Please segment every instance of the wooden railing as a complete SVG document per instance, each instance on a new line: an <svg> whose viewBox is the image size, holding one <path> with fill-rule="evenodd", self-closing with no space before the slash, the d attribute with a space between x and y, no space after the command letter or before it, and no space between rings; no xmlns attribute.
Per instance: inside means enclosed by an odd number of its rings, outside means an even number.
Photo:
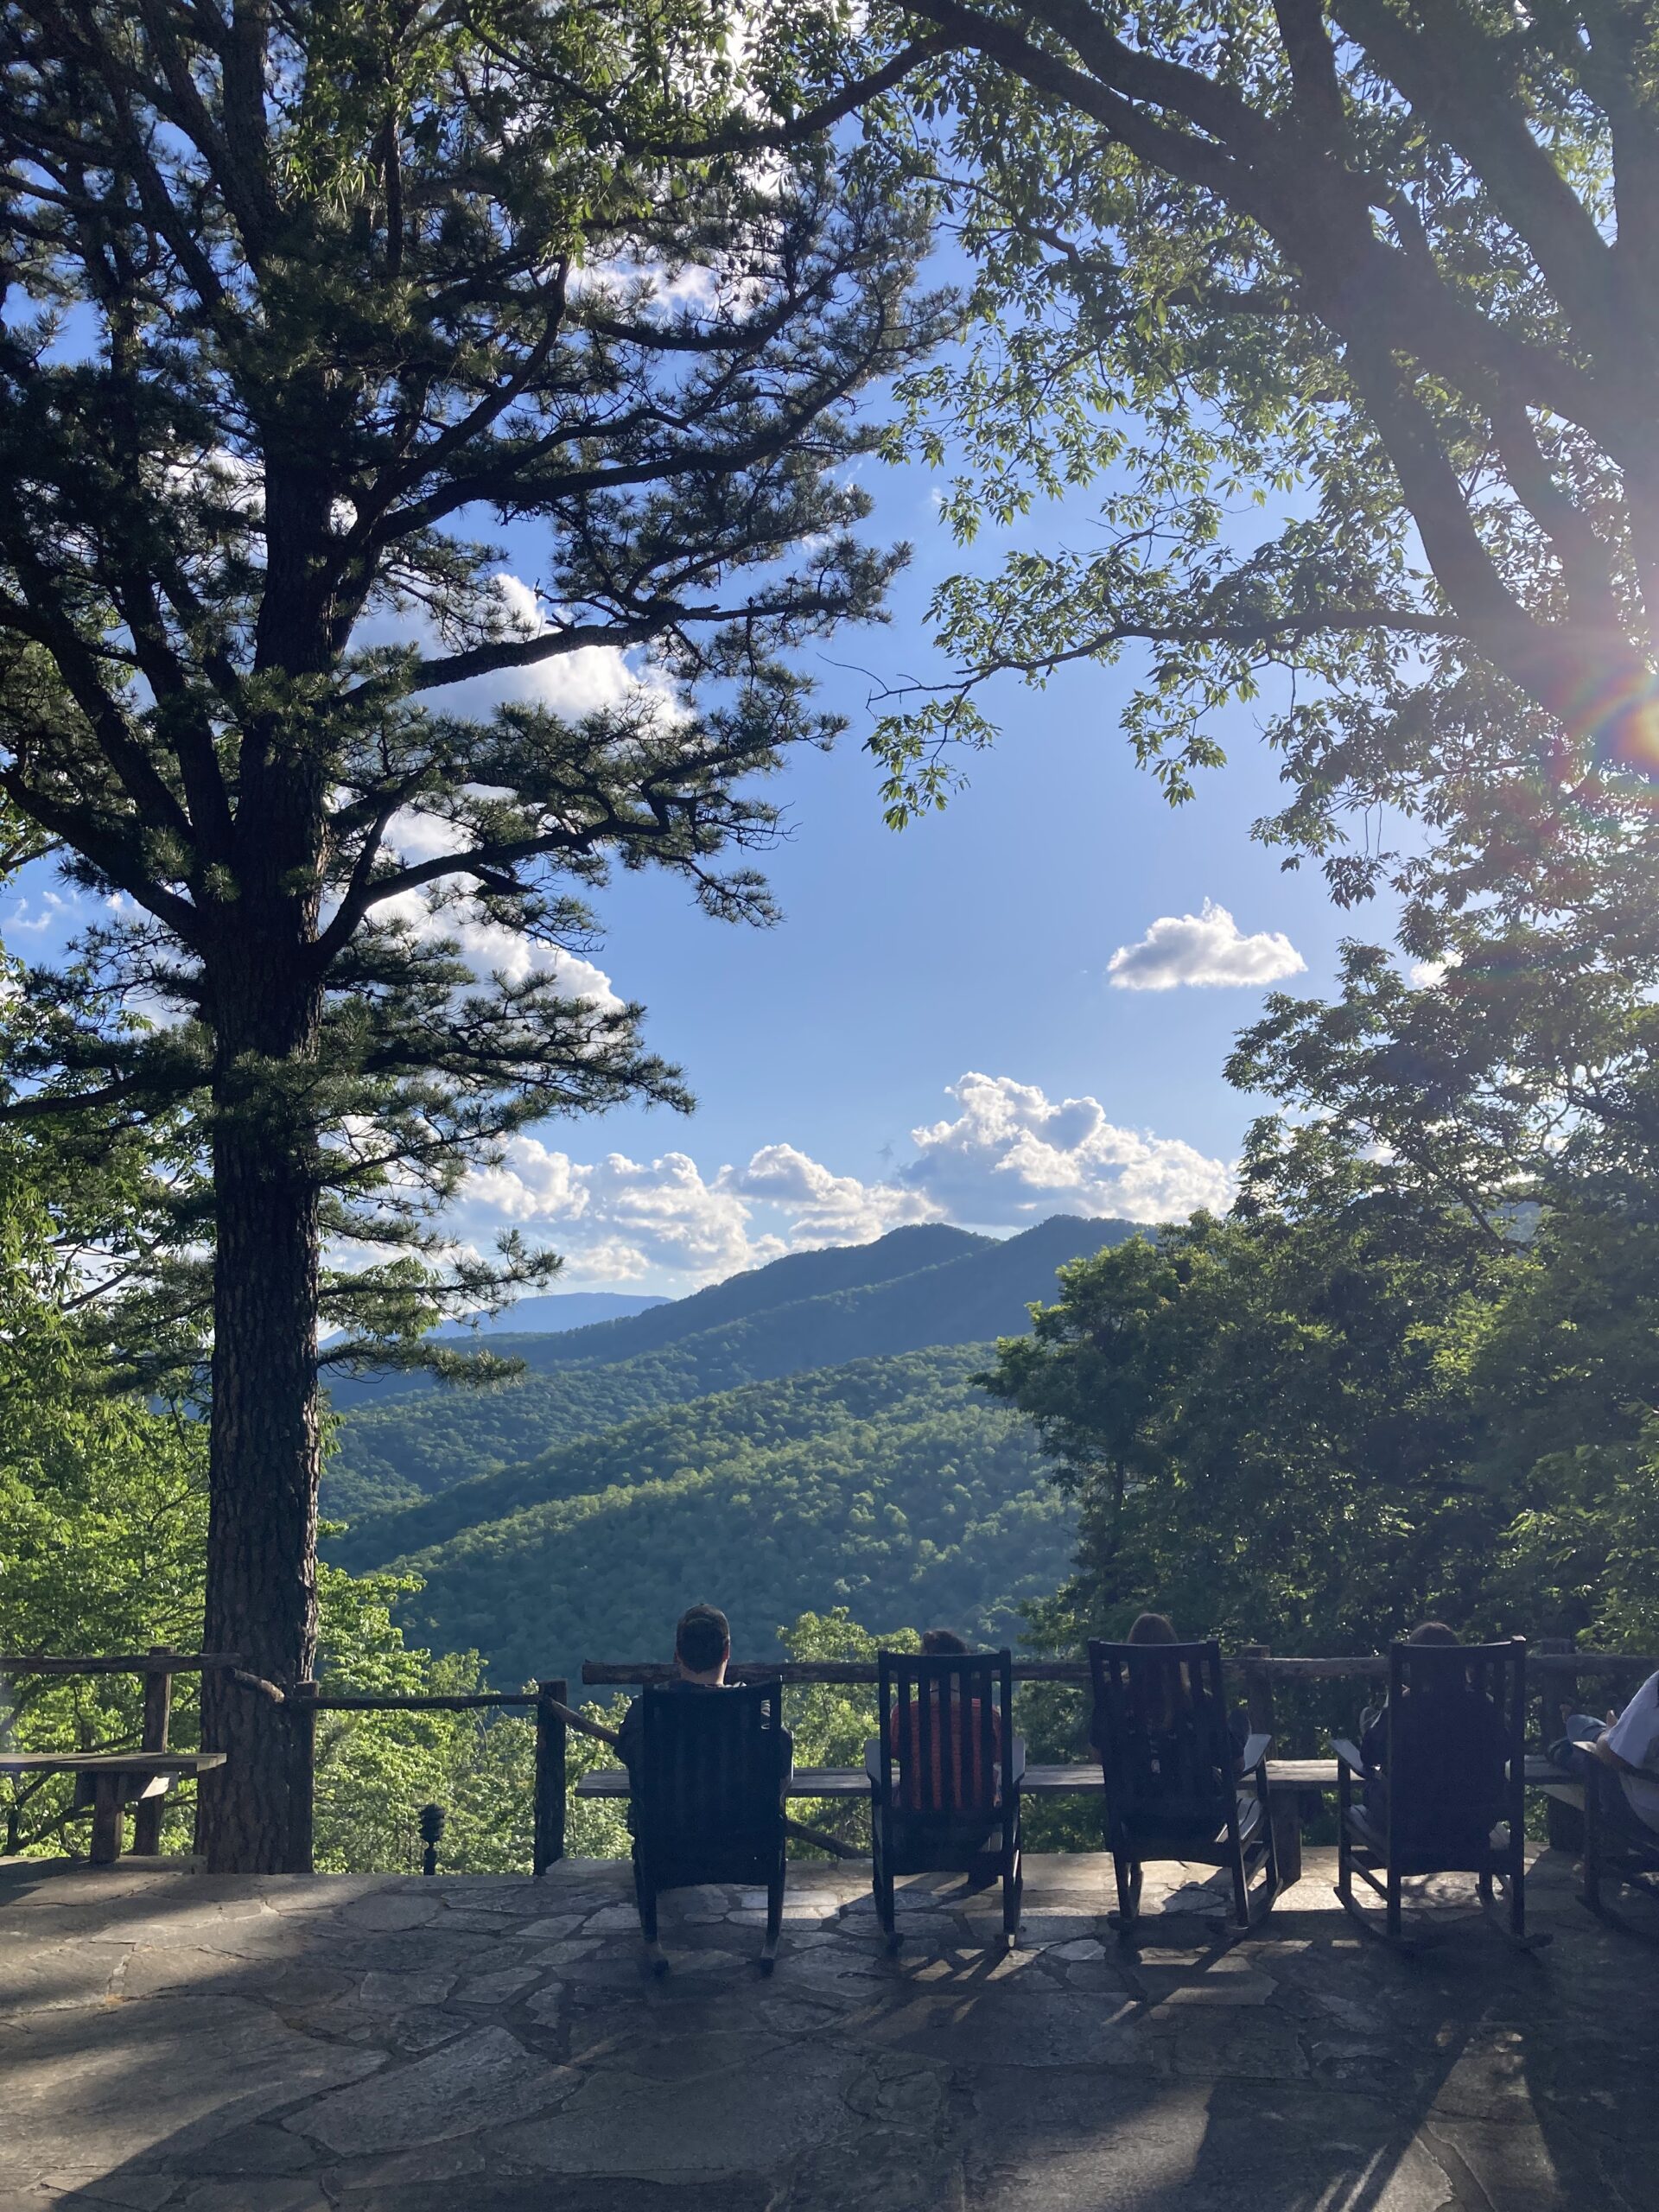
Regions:
<svg viewBox="0 0 1659 2212"><path fill-rule="evenodd" d="M280 1706L289 1733L289 1823L286 1871L311 1872L314 1851L316 1715L325 1712L531 1710L536 1716L532 1865L538 1876L564 1854L568 1796L567 1681L550 1677L524 1691L404 1696L335 1691L308 1679L284 1688L248 1672L239 1654L188 1654L159 1645L141 1655L118 1656L0 1656L0 1676L137 1674L145 1682L142 1750L167 1751L174 1675L222 1669L249 1692ZM1224 1669L1244 1692L1251 1729L1274 1733L1274 1688L1328 1681L1387 1681L1388 1656L1277 1656L1266 1646L1249 1646L1224 1658ZM1541 1692L1540 1740L1550 1735L1546 1689L1586 1676L1636 1681L1659 1669L1656 1655L1576 1650L1541 1641L1528 1649L1528 1671ZM880 1678L874 1661L755 1661L730 1663L729 1680L772 1680L801 1686L874 1686ZM670 1679L673 1670L665 1662L585 1662L581 1673L588 1688L638 1687ZM1012 1671L1016 1682L1088 1686L1087 1662L1073 1659L1015 1659ZM159 1802L137 1808L133 1849L154 1853L162 1808Z"/></svg>
<svg viewBox="0 0 1659 2212"><path fill-rule="evenodd" d="M1268 1646L1251 1646L1223 1658L1224 1670L1243 1678L1254 1673L1268 1681L1300 1681L1349 1678L1387 1680L1390 1666L1387 1654L1346 1656L1274 1656ZM727 1676L733 1681L779 1680L785 1683L874 1684L880 1680L876 1662L730 1662ZM1528 1669L1570 1676L1580 1674L1642 1675L1659 1669L1659 1656L1620 1653L1582 1652L1538 1643L1529 1647ZM581 1676L584 1686L644 1685L672 1678L672 1664L660 1662L611 1662L584 1661ZM1011 1668L1015 1681L1089 1685L1089 1664L1084 1660L1016 1660Z"/></svg>
<svg viewBox="0 0 1659 2212"><path fill-rule="evenodd" d="M493 1708L534 1708L536 1719L533 1802L532 1870L537 1877L564 1855L568 1796L567 1724L558 1709L567 1703L569 1686L563 1677L540 1681L533 1691L399 1696L331 1692L315 1681L297 1682L283 1699L290 1730L289 1872L310 1872L313 1866L316 1714L330 1711L461 1711Z"/></svg>

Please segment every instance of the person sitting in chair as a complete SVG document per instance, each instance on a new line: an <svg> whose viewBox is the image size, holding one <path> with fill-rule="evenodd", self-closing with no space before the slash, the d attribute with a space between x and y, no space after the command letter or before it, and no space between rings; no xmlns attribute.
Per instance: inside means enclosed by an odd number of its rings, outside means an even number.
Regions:
<svg viewBox="0 0 1659 2212"><path fill-rule="evenodd" d="M1650 1846L1659 1838L1659 1671L1645 1681L1618 1715L1609 1713L1605 1725L1588 1714L1563 1713L1566 1738L1552 1748L1552 1758L1590 1788L1596 1788L1600 1815L1619 1832Z"/></svg>
<svg viewBox="0 0 1659 2212"><path fill-rule="evenodd" d="M729 1624L726 1614L717 1607L700 1603L690 1606L677 1623L672 1676L666 1688L689 1693L705 1693L724 1689L731 1648ZM637 1787L637 1770L643 1747L644 1699L637 1697L629 1706L618 1734L617 1747L632 1783Z"/></svg>
<svg viewBox="0 0 1659 2212"><path fill-rule="evenodd" d="M1136 1646L1174 1645L1181 1640L1169 1616L1158 1612L1144 1610L1131 1624L1124 1641ZM1228 1736L1236 1761L1250 1732L1247 1707L1240 1704L1228 1713ZM1095 1738L1095 1722L1091 1719L1090 1738L1096 1751L1100 1747ZM1164 1726L1173 1726L1173 1717L1166 1709Z"/></svg>
<svg viewBox="0 0 1659 2212"><path fill-rule="evenodd" d="M728 1685L731 1632L724 1612L701 1603L687 1609L676 1626L674 1668L666 1684L648 1687L630 1707L614 1741L631 1778L628 1820L642 1935L653 1973L665 1974L669 1962L658 1940L658 1903L662 1893L709 1883L765 1884L767 1894L766 1937L759 1961L762 1974L771 1974L779 1941L786 1875L784 1800L793 1758L790 1732L781 1726L781 1684Z"/></svg>
<svg viewBox="0 0 1659 2212"><path fill-rule="evenodd" d="M970 1805L984 1802L982 1762L984 1737L981 1702L977 1698L951 1707L950 1744L936 1694L929 1719L934 1804L953 1800L960 1811L964 1800ZM912 1809L922 1806L922 1713L919 1700L908 1707L909 1744L900 1742L900 1711L895 1707L889 1726L893 1752L901 1758L907 1776L906 1802ZM950 1629L936 1628L922 1632L922 1655L931 1657L969 1656L972 1649L963 1637ZM999 1802L1001 1736L1000 1717L994 1709L989 1716L994 1796Z"/></svg>
<svg viewBox="0 0 1659 2212"><path fill-rule="evenodd" d="M1492 1786L1478 1802L1459 1810L1481 1829L1489 1830L1504 1815L1500 1786L1509 1750L1499 1711L1488 1696L1465 1681L1433 1694L1432 1706L1426 1688L1414 1694L1425 1706L1416 1717L1440 1752L1437 1763L1443 1770L1486 1778ZM1389 1816L1389 1708L1386 1696L1381 1706L1362 1714L1360 1749L1368 1770L1363 1796L1364 1811L1379 1829L1386 1828ZM1411 1629L1405 1642L1421 1647L1459 1647L1461 1640L1446 1624L1427 1619Z"/></svg>

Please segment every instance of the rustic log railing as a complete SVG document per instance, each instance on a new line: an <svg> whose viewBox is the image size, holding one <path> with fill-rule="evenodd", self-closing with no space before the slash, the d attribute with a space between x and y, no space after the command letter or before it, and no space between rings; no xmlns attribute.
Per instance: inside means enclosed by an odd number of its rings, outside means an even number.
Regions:
<svg viewBox="0 0 1659 2212"><path fill-rule="evenodd" d="M247 1691L282 1705L289 1731L289 1821L286 1866L290 1873L313 1871L316 1716L326 1712L531 1710L536 1715L532 1864L537 1876L564 1856L568 1798L569 1685L563 1678L549 1678L524 1691L391 1696L330 1689L315 1680L283 1687L247 1672L239 1654L183 1652L159 1645L142 1654L110 1656L0 1654L0 1680L11 1675L141 1675L145 1685L141 1749L167 1751L174 1676L221 1669ZM1224 1659L1224 1670L1245 1694L1251 1731L1274 1732L1274 1686L1339 1681L1387 1681L1387 1655L1278 1656L1266 1646L1248 1646ZM1548 1740L1548 1692L1583 1676L1634 1681L1659 1669L1656 1655L1578 1650L1540 1641L1528 1650L1528 1669L1540 1693L1539 1739ZM734 1681L773 1680L800 1686L874 1686L880 1678L874 1661L733 1662L727 1672ZM664 1662L585 1662L581 1673L584 1688L638 1687L670 1679L674 1670ZM1086 1687L1090 1678L1086 1661L1069 1659L1016 1659L1012 1669L1015 1681ZM136 1808L134 1849L153 1853L162 1808L157 1800ZM1288 1795L1274 1815L1284 1827L1285 1858L1295 1856L1291 1829L1300 1818L1295 1797Z"/></svg>
<svg viewBox="0 0 1659 2212"><path fill-rule="evenodd" d="M290 1731L287 1872L312 1872L315 1853L315 1715L327 1711L463 1711L494 1708L535 1708L536 1717L532 1853L532 1871L537 1877L564 1854L568 1796L566 1702L569 1687L563 1677L540 1682L535 1690L422 1695L384 1695L330 1691L316 1681L299 1681L283 1697Z"/></svg>
<svg viewBox="0 0 1659 2212"><path fill-rule="evenodd" d="M1268 1681L1298 1681L1350 1678L1388 1680L1390 1664L1387 1654L1344 1656L1274 1656L1268 1646L1249 1646L1236 1655L1224 1655L1224 1670L1245 1678L1255 1671ZM728 1663L728 1680L779 1680L787 1684L875 1684L880 1675L875 1662L771 1662L766 1660ZM1650 1655L1547 1649L1535 1643L1528 1651L1529 1673L1637 1675L1659 1669L1659 1657ZM675 1670L667 1662L584 1662L581 1674L584 1687L641 1685L671 1680ZM1088 1685L1090 1673L1086 1660L1016 1660L1012 1669L1015 1681Z"/></svg>

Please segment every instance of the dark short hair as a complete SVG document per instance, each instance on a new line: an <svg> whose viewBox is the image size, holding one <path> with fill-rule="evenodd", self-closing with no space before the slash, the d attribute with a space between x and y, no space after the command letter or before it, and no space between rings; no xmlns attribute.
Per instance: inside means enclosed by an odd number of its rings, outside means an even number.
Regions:
<svg viewBox="0 0 1659 2212"><path fill-rule="evenodd" d="M922 1632L921 1649L924 1655L938 1656L969 1655L970 1648L967 1641L957 1632L946 1628L933 1628Z"/></svg>
<svg viewBox="0 0 1659 2212"><path fill-rule="evenodd" d="M1442 1622L1427 1620L1418 1624L1410 1630L1407 1641L1413 1645L1455 1646L1461 1641L1453 1630Z"/></svg>
<svg viewBox="0 0 1659 2212"><path fill-rule="evenodd" d="M715 1668L730 1651L730 1633L728 1618L721 1609L702 1603L689 1607L680 1618L676 1630L676 1651L686 1666L701 1674Z"/></svg>
<svg viewBox="0 0 1659 2212"><path fill-rule="evenodd" d="M1179 1641L1173 1624L1166 1615L1151 1611L1144 1611L1137 1617L1128 1630L1127 1641L1133 1644L1173 1644Z"/></svg>

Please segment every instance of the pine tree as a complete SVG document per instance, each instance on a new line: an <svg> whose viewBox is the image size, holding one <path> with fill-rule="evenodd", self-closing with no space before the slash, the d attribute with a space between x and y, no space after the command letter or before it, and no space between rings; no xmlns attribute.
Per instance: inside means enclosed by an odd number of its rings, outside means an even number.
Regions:
<svg viewBox="0 0 1659 2212"><path fill-rule="evenodd" d="M169 1294L211 1332L211 1511L205 1642L279 1683L308 1675L315 1658L319 1311L346 1360L391 1349L434 1314L444 1282L476 1304L486 1271L425 1265L429 1205L519 1122L635 1097L684 1103L678 1076L642 1046L638 1009L597 991L577 962L607 865L674 870L713 916L765 918L766 893L747 858L774 818L752 784L790 746L831 735L786 660L798 642L875 612L897 557L861 546L851 395L911 363L938 327L937 304L906 305L927 203L826 150L713 162L685 149L708 103L727 113L748 68L718 8L679 1L629 16L583 2L146 0L141 8L22 0L0 27L0 788L22 829L10 857L46 851L115 911L85 937L74 968L29 977L10 1071L12 1115L67 1114L93 1144L136 1118L183 1117ZM276 1709L209 1676L203 1731L231 1759L203 1806L200 1840L215 1867L262 1870L284 1861L287 1788ZM607 706L571 718L524 701L467 715L444 702L591 646L632 651L635 676ZM546 565L534 593L503 587L489 523L542 525ZM374 1249L355 1274L335 1262L354 1239ZM503 1264L522 1278L547 1263L514 1248Z"/></svg>

